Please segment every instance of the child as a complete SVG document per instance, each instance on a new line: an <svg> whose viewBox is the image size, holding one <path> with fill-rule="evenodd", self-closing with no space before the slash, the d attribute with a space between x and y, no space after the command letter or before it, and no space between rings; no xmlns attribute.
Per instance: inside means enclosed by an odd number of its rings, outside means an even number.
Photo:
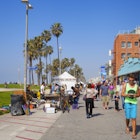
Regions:
<svg viewBox="0 0 140 140"><path fill-rule="evenodd" d="M115 99L115 110L118 111L119 111L119 101L120 97L119 96L119 92L117 90L114 97Z"/></svg>
<svg viewBox="0 0 140 140"><path fill-rule="evenodd" d="M37 99L41 99L40 89L37 93Z"/></svg>

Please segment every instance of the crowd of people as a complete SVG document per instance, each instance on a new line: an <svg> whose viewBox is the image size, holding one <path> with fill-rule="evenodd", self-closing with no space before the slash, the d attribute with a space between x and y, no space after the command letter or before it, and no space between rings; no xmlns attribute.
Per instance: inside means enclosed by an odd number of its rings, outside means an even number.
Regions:
<svg viewBox="0 0 140 140"><path fill-rule="evenodd" d="M137 110L137 106L138 100L137 102L137 97L140 97L140 90L138 85L135 80L135 76L132 74L131 73L128 77L127 81L121 81L119 86L114 85L113 82L109 81L106 80L101 82L101 81L97 83L88 83L84 86L83 84L75 84L75 86L72 86L71 89L73 93L70 95L69 96L69 103L72 107L73 110L79 109L79 99L81 95L81 93L85 93L83 95L83 100L85 101L85 105L86 117L89 118L93 117L93 108L95 107L94 104L94 100L101 101L102 103L102 107L104 110L108 110L109 108L109 103L114 101L114 108L116 112L119 112L120 110L120 102L122 106L121 110L124 110L125 115L126 133L129 134L130 132L130 120L132 123L132 138L135 139L136 137L136 126ZM66 93L67 87L68 86L64 85L61 86L55 83L53 83L50 87L50 94L54 94L54 93L62 95ZM45 90L45 83L43 82L41 86L39 91L40 93L40 98L42 99L44 98ZM27 89L28 92L28 88L31 88L29 86Z"/></svg>
<svg viewBox="0 0 140 140"><path fill-rule="evenodd" d="M93 116L92 111L93 113L92 109L94 108L94 100L101 100L103 109L108 110L109 108L109 102L112 101L110 102L114 101L114 108L116 112L120 111L119 104L121 100L122 108L120 109L124 110L125 117L126 119L125 124L126 122L126 131L125 131L128 135L130 132L130 120L132 124L132 139L136 139L136 127L137 109L137 102L138 104L137 98L140 97L140 89L138 85L135 80L135 76L132 74L131 73L128 77L127 81L121 81L121 84L116 86L113 85L113 82L108 81L106 80L93 85L93 83L88 83L85 90L83 98L84 102L85 100L86 116L87 118L91 118Z"/></svg>

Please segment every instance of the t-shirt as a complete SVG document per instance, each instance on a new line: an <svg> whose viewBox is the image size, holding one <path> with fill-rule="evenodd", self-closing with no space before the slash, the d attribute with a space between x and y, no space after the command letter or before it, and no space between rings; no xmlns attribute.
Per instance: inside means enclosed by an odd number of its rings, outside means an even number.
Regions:
<svg viewBox="0 0 140 140"><path fill-rule="evenodd" d="M94 96L94 90L91 88L87 88L86 91L86 98L93 98Z"/></svg>
<svg viewBox="0 0 140 140"><path fill-rule="evenodd" d="M135 87L131 87L129 83L128 82L126 85L126 94L136 94L138 86L136 83L134 86ZM125 103L128 103L137 104L137 98L129 97L125 97Z"/></svg>
<svg viewBox="0 0 140 140"><path fill-rule="evenodd" d="M100 88L101 90L101 95L103 96L107 96L108 95L108 91L109 87L107 86L102 85Z"/></svg>
<svg viewBox="0 0 140 140"><path fill-rule="evenodd" d="M108 87L110 88L108 89L113 90L114 88L114 86L112 85Z"/></svg>
<svg viewBox="0 0 140 140"><path fill-rule="evenodd" d="M44 94L45 90L45 89L44 85L41 85L40 92L42 94Z"/></svg>

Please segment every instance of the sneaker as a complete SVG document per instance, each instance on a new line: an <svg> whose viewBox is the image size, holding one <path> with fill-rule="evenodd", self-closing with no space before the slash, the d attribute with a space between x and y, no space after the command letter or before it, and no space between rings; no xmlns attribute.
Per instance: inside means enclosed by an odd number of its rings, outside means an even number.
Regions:
<svg viewBox="0 0 140 140"><path fill-rule="evenodd" d="M87 118L90 118L90 115L87 115Z"/></svg>

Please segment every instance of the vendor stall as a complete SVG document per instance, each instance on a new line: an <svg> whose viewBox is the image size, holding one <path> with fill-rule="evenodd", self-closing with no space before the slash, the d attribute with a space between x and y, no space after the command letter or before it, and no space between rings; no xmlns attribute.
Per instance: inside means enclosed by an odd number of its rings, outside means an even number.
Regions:
<svg viewBox="0 0 140 140"><path fill-rule="evenodd" d="M70 91L72 86L75 86L76 82L76 78L68 73L69 72L64 72L64 73L58 76L53 79L53 83L59 83L61 85L66 85L66 91Z"/></svg>

